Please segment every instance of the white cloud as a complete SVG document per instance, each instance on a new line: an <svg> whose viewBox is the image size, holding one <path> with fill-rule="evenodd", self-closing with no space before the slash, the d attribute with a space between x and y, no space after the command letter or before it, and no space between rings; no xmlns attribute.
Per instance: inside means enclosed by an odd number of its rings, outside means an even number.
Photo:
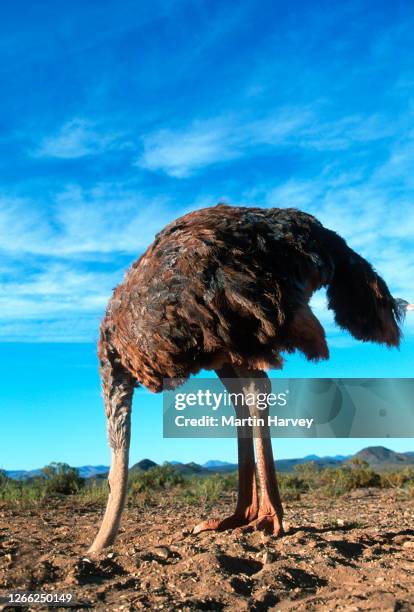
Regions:
<svg viewBox="0 0 414 612"><path fill-rule="evenodd" d="M55 319L42 318L40 319L8 319L2 321L0 332L0 341L5 342L11 342L15 341L24 342L94 342L98 339L99 321L99 315L95 313L94 315L88 315L87 313L77 314L61 312Z"/></svg>
<svg viewBox="0 0 414 612"><path fill-rule="evenodd" d="M184 178L205 167L250 155L253 156L265 147L291 147L310 149L317 151L343 151L359 143L367 143L392 137L401 127L401 121L390 122L385 118L379 115L368 116L360 115L345 116L327 120L321 119L316 112L318 104L313 108L278 108L274 112L259 120L239 115L230 115L194 122L188 127L175 130L165 129L149 133L143 137L143 152L136 162L136 165L147 170L160 171L177 178Z"/></svg>
<svg viewBox="0 0 414 612"><path fill-rule="evenodd" d="M75 185L68 186L46 204L21 198L0 197L0 251L2 258L0 273L0 339L75 341L93 340L97 337L99 321L114 287L122 280L125 268L151 243L156 232L177 216L189 211L185 208L178 210L169 199L157 198L149 200L142 194L130 191L112 184L100 184L86 191ZM192 208L212 204L200 198Z"/></svg>
<svg viewBox="0 0 414 612"><path fill-rule="evenodd" d="M0 197L0 249L10 254L21 254L28 253L64 257L87 257L92 258L107 253L137 253L150 244L156 232L180 212L173 213L170 201L165 198L147 198L142 194L120 189L113 185L103 184L91 190L84 190L75 185L68 186L47 204L20 198Z"/></svg>
<svg viewBox="0 0 414 612"><path fill-rule="evenodd" d="M32 156L37 157L46 157L66 159L73 159L102 153L114 147L125 147L125 144L121 144L119 140L120 135L116 133L111 133L100 130L94 123L85 119L75 118L62 126L58 132L53 135L43 138L38 147L31 152Z"/></svg>
<svg viewBox="0 0 414 612"><path fill-rule="evenodd" d="M219 161L227 161L240 156L240 151L228 141L228 135L224 128L217 127L211 129L199 128L177 134L170 130L162 130L149 135L144 140L144 153L137 162L140 167L150 170L161 170L173 177L182 178L187 176L198 169L215 163Z"/></svg>
<svg viewBox="0 0 414 612"><path fill-rule="evenodd" d="M383 117L377 116L352 115L352 116L339 117L333 120L325 121L318 119L313 121L297 134L298 145L302 147L309 148L318 151L338 151L345 150L358 143L369 143L379 140L389 138L395 134L397 129L396 122L392 123L385 121Z"/></svg>
<svg viewBox="0 0 414 612"><path fill-rule="evenodd" d="M260 120L247 120L242 117L222 117L212 120L194 122L189 128L175 131L171 130L161 130L146 135L143 139L144 149L143 153L136 163L139 167L150 170L161 171L173 177L184 178L204 167L245 156L254 147L270 145L282 145L295 130L304 125L309 118L309 111L293 109L281 109L273 116Z"/></svg>
<svg viewBox="0 0 414 612"><path fill-rule="evenodd" d="M82 264L64 263L54 263L49 261L38 264L39 269L35 271L26 270L24 276L17 279L10 277L0 284L0 316L3 322L18 320L49 320L65 318L76 315L80 317L103 312L107 301L112 289L122 278L122 270L110 272L91 270ZM67 332L70 336L72 330L68 329ZM5 331L0 331L2 337Z"/></svg>
<svg viewBox="0 0 414 612"><path fill-rule="evenodd" d="M52 299L56 296L74 298L72 297L82 295L88 300L84 303L91 304L90 296L94 296L92 301L96 306L96 294L100 301L104 296L105 289L114 285L120 277L121 271L111 273L91 271L80 264L76 265L69 263L49 263L36 272L29 274L21 281L10 280L7 284L7 292L15 297L34 296L38 298ZM100 294L96 292L100 287L104 291ZM5 286L0 285L1 289L6 290Z"/></svg>
<svg viewBox="0 0 414 612"><path fill-rule="evenodd" d="M16 340L23 341L93 341L98 337L99 320L102 316L114 286L122 280L124 270L113 270L109 271L93 269L90 263L78 262L56 262L43 259L37 262L37 269L33 271L28 266L23 275L7 276L0 284L0 341Z"/></svg>

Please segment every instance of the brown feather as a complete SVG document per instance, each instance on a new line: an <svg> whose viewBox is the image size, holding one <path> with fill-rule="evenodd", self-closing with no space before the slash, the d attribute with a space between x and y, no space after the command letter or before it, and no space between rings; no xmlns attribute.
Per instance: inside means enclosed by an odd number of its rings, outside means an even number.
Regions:
<svg viewBox="0 0 414 612"><path fill-rule="evenodd" d="M260 209L220 205L191 213L173 222L157 235L155 241L129 270L124 280L115 290L102 323L99 353L103 362L109 349L115 351L126 370L141 384L153 391L161 391L164 378L175 378L179 382L203 368L215 369L225 362L254 369L279 368L283 366L282 351L300 350L310 359L326 359L328 354L324 330L307 305L312 293L321 286L331 284L330 304L337 314L338 323L363 340L369 339L393 345L398 344L399 336L392 299L384 282L365 261L352 251L339 236L324 227L312 216L294 209ZM362 302L357 305L353 295L345 296L346 288L358 286Z"/></svg>

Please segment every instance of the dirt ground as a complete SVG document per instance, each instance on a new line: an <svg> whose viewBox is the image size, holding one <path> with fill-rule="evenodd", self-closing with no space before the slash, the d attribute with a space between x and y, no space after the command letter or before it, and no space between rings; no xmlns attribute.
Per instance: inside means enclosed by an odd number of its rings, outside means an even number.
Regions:
<svg viewBox="0 0 414 612"><path fill-rule="evenodd" d="M0 592L16 588L40 591L60 590L74 593L80 607L102 610L263 610L366 610L403 611L414 610L414 501L393 490L358 490L339 499L318 499L308 496L286 505L287 536L277 540L258 531L192 534L190 528L201 519L230 513L233 501L228 498L208 509L204 504L190 506L167 499L152 507L127 509L116 545L95 557L84 552L95 534L102 515L102 508L65 501L42 507L25 510L7 505L0 506Z"/></svg>

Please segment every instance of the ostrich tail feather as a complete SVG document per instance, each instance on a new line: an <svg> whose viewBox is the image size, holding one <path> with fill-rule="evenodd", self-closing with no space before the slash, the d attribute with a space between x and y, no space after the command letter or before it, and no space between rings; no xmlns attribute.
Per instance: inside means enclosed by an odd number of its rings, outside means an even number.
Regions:
<svg viewBox="0 0 414 612"><path fill-rule="evenodd" d="M328 230L329 235L330 251L334 264L334 271L327 291L329 308L334 311L336 323L341 327L349 330L354 337L363 341L371 341L392 346L399 346L401 335L399 324L403 318L404 312L391 294L385 282L375 271L369 262L352 250L340 236Z"/></svg>

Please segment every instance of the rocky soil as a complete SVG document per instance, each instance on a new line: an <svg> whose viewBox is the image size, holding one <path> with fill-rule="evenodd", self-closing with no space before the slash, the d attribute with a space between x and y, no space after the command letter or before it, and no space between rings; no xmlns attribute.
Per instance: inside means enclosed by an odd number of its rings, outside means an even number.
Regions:
<svg viewBox="0 0 414 612"><path fill-rule="evenodd" d="M191 534L191 527L204 517L230 514L233 502L230 498L212 506L182 504L170 497L148 507L127 509L116 545L97 556L87 555L85 551L92 540L102 516L102 508L66 500L26 509L8 504L0 505L0 593L12 589L74 592L79 608L103 610L252 610L332 610L351 611L364 610L405 611L414 610L414 501L395 490L357 490L338 499L322 499L308 495L286 506L287 535L279 540L257 531Z"/></svg>

